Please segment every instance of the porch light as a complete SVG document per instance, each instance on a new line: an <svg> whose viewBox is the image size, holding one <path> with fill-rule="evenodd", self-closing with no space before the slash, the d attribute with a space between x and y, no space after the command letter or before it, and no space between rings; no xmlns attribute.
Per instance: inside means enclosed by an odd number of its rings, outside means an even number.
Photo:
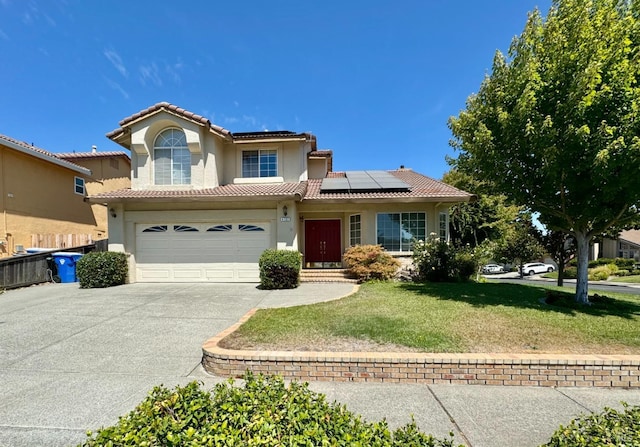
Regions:
<svg viewBox="0 0 640 447"><path fill-rule="evenodd" d="M110 215L114 218L118 217L117 216L116 212L114 208L110 208Z"/></svg>
<svg viewBox="0 0 640 447"><path fill-rule="evenodd" d="M284 217L285 215L285 218L288 214L288 208L285 204L282 209Z"/></svg>

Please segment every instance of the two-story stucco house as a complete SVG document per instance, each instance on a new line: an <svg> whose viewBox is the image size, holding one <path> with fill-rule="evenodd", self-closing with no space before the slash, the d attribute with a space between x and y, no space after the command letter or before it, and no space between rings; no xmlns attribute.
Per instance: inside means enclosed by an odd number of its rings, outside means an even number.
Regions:
<svg viewBox="0 0 640 447"><path fill-rule="evenodd" d="M85 201L87 194L97 194L110 189L121 189L129 185L130 165L129 156L124 152L89 154L100 162L86 163L79 158L81 154L70 154L67 158L4 135L0 135L0 258L23 252L29 247L54 248L65 248L87 244L107 237L107 211L104 205L91 205ZM118 168L113 168L114 163L118 164Z"/></svg>
<svg viewBox="0 0 640 447"><path fill-rule="evenodd" d="M298 250L303 254L303 268L329 268L341 266L344 249L356 244L380 244L394 255L410 255L412 238L425 239L431 232L448 239L448 209L454 203L470 200L470 194L410 170L332 172L332 151L317 149L315 135L288 131L233 133L212 123L206 118L167 103L159 103L122 120L119 127L106 136L131 151L132 171L131 188L92 196L91 201L109 203L109 249L130 253L130 282L249 282L258 281L258 258L266 248Z"/></svg>

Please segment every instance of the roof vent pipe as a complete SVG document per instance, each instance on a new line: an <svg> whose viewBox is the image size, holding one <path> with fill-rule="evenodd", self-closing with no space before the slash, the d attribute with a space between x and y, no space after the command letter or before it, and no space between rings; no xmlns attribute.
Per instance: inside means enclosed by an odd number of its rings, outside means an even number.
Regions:
<svg viewBox="0 0 640 447"><path fill-rule="evenodd" d="M92 145L92 153L96 153L97 151L97 147L96 145Z"/></svg>

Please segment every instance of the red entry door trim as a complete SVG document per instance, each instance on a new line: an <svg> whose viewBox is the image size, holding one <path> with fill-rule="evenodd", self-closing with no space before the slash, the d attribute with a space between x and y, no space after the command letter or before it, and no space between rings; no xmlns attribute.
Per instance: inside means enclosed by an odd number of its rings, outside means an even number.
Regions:
<svg viewBox="0 0 640 447"><path fill-rule="evenodd" d="M305 262L341 262L341 220L305 220Z"/></svg>

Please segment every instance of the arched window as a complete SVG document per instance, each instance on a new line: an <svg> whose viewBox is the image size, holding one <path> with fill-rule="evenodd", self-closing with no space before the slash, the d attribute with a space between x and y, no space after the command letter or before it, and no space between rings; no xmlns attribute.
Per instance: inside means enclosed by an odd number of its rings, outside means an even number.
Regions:
<svg viewBox="0 0 640 447"><path fill-rule="evenodd" d="M181 129L167 129L162 132L156 137L153 150L154 169L155 185L179 185L190 184L191 178L191 156L187 146L185 134Z"/></svg>

